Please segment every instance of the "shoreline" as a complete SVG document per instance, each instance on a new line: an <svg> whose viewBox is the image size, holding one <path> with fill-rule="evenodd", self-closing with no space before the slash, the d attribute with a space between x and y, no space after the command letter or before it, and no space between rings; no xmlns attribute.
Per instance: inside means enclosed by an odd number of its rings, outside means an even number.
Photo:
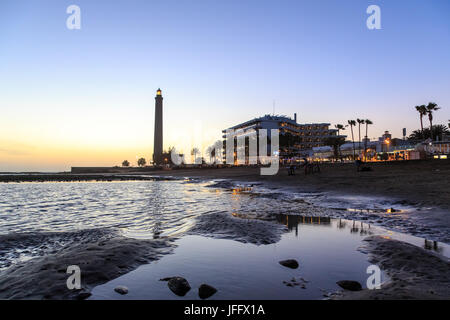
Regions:
<svg viewBox="0 0 450 320"><path fill-rule="evenodd" d="M350 193L355 195L382 196L398 200L403 203L418 206L431 206L450 210L450 190L447 186L447 182L450 178L450 161L440 160L374 163L367 164L373 169L368 172L357 172L355 165L351 163L321 164L321 172L305 175L300 167L294 176L288 176L286 167L281 167L276 175L270 176L260 176L260 168L254 167L198 168L167 170L144 171L121 173L87 173L83 174L61 173L4 174L0 175L0 183L29 182L58 182L109 181L172 180L187 178L216 179L229 179L248 182L262 182L277 186L292 187L298 191L313 192L323 192Z"/></svg>
<svg viewBox="0 0 450 320"><path fill-rule="evenodd" d="M304 176L303 170L298 169L295 176L288 176L286 168L281 167L278 173L273 176L261 176L259 167L198 168L194 168L170 170L129 172L128 174L115 173L59 174L42 174L0 175L0 182L63 182L102 182L154 180L163 180L198 179L203 180L224 179L240 183L257 183L270 188L283 188L298 193L325 193L332 198L347 197L370 197L369 201L386 200L392 208L410 207L415 208L406 213L408 220L413 222L411 226L406 226L406 232L416 235L447 243L450 243L450 190L447 186L447 182L450 178L450 161L442 160L429 160L423 161L372 163L368 164L373 170L368 172L357 172L354 164L349 163L325 164L321 165L321 172ZM405 232L397 227L393 229L399 232Z"/></svg>
<svg viewBox="0 0 450 320"><path fill-rule="evenodd" d="M356 195L382 196L397 199L399 204L428 205L441 209L431 214L427 211L418 211L413 214L425 223L443 223L447 228L450 224L448 196L449 192L445 190L447 178L450 173L450 163L441 162L425 163L421 162L405 168L380 164L371 172L357 172L352 165L343 165L338 167L322 166L322 173L306 176L300 173L295 176L288 176L286 170L280 168L280 172L274 176L260 176L258 168L236 168L162 171L124 175L104 174L83 175L65 174L51 175L53 179L63 178L62 182L76 181L178 180L188 177L195 179L224 179L236 182L251 182L260 183L269 188L287 187L296 192L325 192ZM82 299L88 297L93 287L113 279L134 269L138 266L156 260L163 254L171 253L172 246L165 244L164 248L158 246L158 240L138 240L121 237L117 237L90 244L83 244L70 248L65 248L56 255L46 256L13 266L0 273L0 299ZM450 293L446 287L450 288L450 265L447 259L405 242L377 237L368 237L367 242L368 258L369 262L378 263L390 275L391 281L383 285L381 290L365 290L358 292L344 292L331 297L335 299L449 299ZM67 275L61 266L81 263L87 268L87 279L81 291L67 293L65 282ZM44 290L55 280L59 280L59 287L52 288L50 294ZM18 178L30 178L32 175L8 175L7 179ZM39 182L48 175L33 175L34 182ZM411 175L411 169L418 174ZM360 188L369 183L370 187ZM439 194L433 190L443 190ZM436 180L436 174L442 178ZM77 257L77 261L73 260L73 256Z"/></svg>
<svg viewBox="0 0 450 320"><path fill-rule="evenodd" d="M41 174L8 174L0 175L0 183L27 183L66 182L100 182L133 181L146 181L169 180L175 180L169 177L159 177L140 174L142 175L130 174L125 175L123 174L104 174L100 173L96 174L72 174L68 173L54 174Z"/></svg>
<svg viewBox="0 0 450 320"><path fill-rule="evenodd" d="M450 190L447 186L447 182L450 178L450 161L431 160L388 163L371 163L372 172L357 172L354 164L327 164L321 165L321 172L305 176L302 170L298 169L295 176L288 176L286 168L281 168L275 176L261 176L259 167L197 168L143 172L131 172L127 175L110 173L80 174L4 175L0 175L0 183L7 181L13 182L30 181L39 183L44 181L55 182L101 182L155 180L165 180L198 179L203 180L224 179L240 183L258 183L270 189L282 188L298 193L325 193L331 198L348 197L369 197L369 201L386 200L392 208L410 207L415 208L406 213L408 221L412 221L413 225L407 227L408 232L417 236L428 237L434 240L450 243ZM394 231L406 232L398 228Z"/></svg>

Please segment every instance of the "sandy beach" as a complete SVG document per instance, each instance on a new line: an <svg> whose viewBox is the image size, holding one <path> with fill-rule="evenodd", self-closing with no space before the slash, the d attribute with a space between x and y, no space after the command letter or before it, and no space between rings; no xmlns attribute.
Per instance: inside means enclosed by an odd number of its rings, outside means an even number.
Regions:
<svg viewBox="0 0 450 320"><path fill-rule="evenodd" d="M404 300L411 299L430 300L441 299L448 300L450 296L450 260L419 247L401 241L385 238L378 236L372 236L365 239L367 245L365 246L369 253L369 261L378 265L385 270L391 279L382 285L381 289L377 290L363 289L365 290L355 292L347 291L333 295L332 299L357 300L380 300L384 299L393 300Z"/></svg>
<svg viewBox="0 0 450 320"><path fill-rule="evenodd" d="M372 163L368 164L372 171L358 173L353 163L320 164L321 172L305 175L302 168L297 169L295 176L288 176L287 168L281 167L276 175L270 176L260 176L260 168L250 167L233 167L217 169L201 168L152 171L147 172L140 170L136 172L131 171L126 174L103 173L93 174L72 174L68 173L54 174L6 174L0 175L0 182L33 182L56 181L93 181L154 180L164 176L166 180L172 177L192 177L214 179L229 179L241 181L255 181L264 182L276 185L288 186L311 192L318 191L326 191L375 196L378 195L385 196L419 206L431 206L446 209L450 209L450 191L448 187L448 181L450 177L450 161L443 160L427 161L385 162Z"/></svg>
<svg viewBox="0 0 450 320"><path fill-rule="evenodd" d="M163 254L170 253L172 246L169 240L139 240L117 236L99 240L95 243L82 243L67 247L55 254L33 259L24 263L13 266L5 270L0 277L0 299L85 299L90 296L90 291L94 286L104 283L130 271L142 264L157 260ZM68 290L66 286L66 279L68 278L67 269L69 265L78 265L83 271L82 289L78 290Z"/></svg>
<svg viewBox="0 0 450 320"><path fill-rule="evenodd" d="M431 206L446 209L450 209L450 190L447 185L450 178L450 161L436 160L438 161L421 161L374 163L367 164L373 171L363 172L357 172L354 163L338 164L320 164L321 172L305 175L302 168L299 168L294 176L288 176L286 168L281 167L277 175L271 176L261 176L259 168L237 167L218 169L199 169L160 171L152 172L153 175L164 176L181 176L239 180L244 181L260 181L272 184L292 187L297 189L311 192L318 191L326 191L375 196L386 196L407 203L420 206Z"/></svg>
<svg viewBox="0 0 450 320"><path fill-rule="evenodd" d="M431 207L435 209L422 214L418 211L414 213L420 221L427 225L450 228L450 190L447 185L450 180L450 161L413 161L409 162L397 162L377 163L369 164L373 171L363 172L358 172L353 164L327 164L321 165L321 172L307 175L299 168L295 176L288 176L286 168L281 168L276 176L260 176L258 168L233 168L214 170L210 170L158 172L161 175L209 177L219 178L236 179L243 181L261 181L270 185L279 185L292 187L298 191L330 192L369 196L382 196L394 199L400 204L405 204L421 207ZM404 242L378 237L370 237L366 239L368 243L369 261L380 264L391 277L391 281L383 285L381 290L366 290L356 293L347 291L332 298L339 299L450 299L450 263L448 259Z"/></svg>
<svg viewBox="0 0 450 320"><path fill-rule="evenodd" d="M182 177L187 177L200 180L225 179L237 183L260 183L269 189L283 187L296 192L325 192L331 194L338 194L385 197L391 199L393 204L414 206L418 208L428 207L434 210L417 210L409 217L430 228L440 228L446 232L450 227L450 191L447 186L450 175L450 161L421 161L401 163L381 163L371 164L372 172L357 172L354 164L322 164L320 173L305 175L300 168L294 176L288 176L286 168L281 168L276 176L261 176L258 168L237 167L218 169L193 169L154 171L147 174L141 172L117 175L111 174L80 175L62 174L44 175L0 175L0 182L89 181L166 180ZM83 299L89 297L91 288L116 278L142 265L156 260L162 255L170 253L172 245L165 240L136 240L117 236L98 240L94 243L81 243L74 247L66 248L55 254L34 259L11 267L0 273L0 299ZM380 265L391 278L380 290L366 290L333 294L332 299L448 299L450 295L450 264L447 258L404 242L380 237L368 237L365 242L369 261ZM226 224L231 232L225 238L244 237L237 241L262 244L277 242L281 231L270 230L267 224L260 228L257 220L255 230L248 234L245 227L237 220L227 217L210 215L203 221L201 216L191 233L196 235L196 228L200 228L200 234L206 230L212 234L226 232ZM75 292L67 291L63 280L67 278L65 267L73 263L82 264L86 274L82 290ZM268 240L260 241L262 235L271 235Z"/></svg>

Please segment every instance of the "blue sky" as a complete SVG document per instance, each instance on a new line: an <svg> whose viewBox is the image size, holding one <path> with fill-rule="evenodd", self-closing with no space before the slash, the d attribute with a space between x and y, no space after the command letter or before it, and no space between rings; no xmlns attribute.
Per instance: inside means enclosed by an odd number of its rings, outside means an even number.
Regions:
<svg viewBox="0 0 450 320"><path fill-rule="evenodd" d="M446 123L450 116L450 2L446 0L408 1L351 0L265 1L242 0L138 1L75 0L42 1L2 0L0 4L0 154L0 170L67 170L72 165L116 165L126 158L132 161L138 156L151 157L153 141L153 111L155 91L159 86L164 91L165 147L174 145L188 150L193 144L204 148L221 136L221 129L272 111L275 99L275 113L291 115L296 112L300 122L346 123L347 119L368 118L374 122L369 135L372 139L388 129L399 137L404 126L410 131L420 126L413 106L434 101L443 108L435 114L435 123ZM368 30L366 9L371 3L381 7L381 30ZM81 30L68 30L66 7L76 3L81 9Z"/></svg>

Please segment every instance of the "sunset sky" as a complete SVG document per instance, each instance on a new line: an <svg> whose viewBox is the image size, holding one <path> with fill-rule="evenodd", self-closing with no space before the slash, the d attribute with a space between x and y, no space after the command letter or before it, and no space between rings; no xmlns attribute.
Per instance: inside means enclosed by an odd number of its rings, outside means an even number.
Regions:
<svg viewBox="0 0 450 320"><path fill-rule="evenodd" d="M204 148L221 138L221 130L246 120L272 112L275 100L275 113L292 116L296 112L300 123L325 122L345 124L348 119L369 118L375 123L369 131L369 138L379 137L386 129L399 138L404 127L410 132L421 125L413 106L433 101L443 108L435 114L435 124L447 124L450 114L450 1L310 0L306 1L220 0L109 1L103 0L64 0L44 1L0 0L0 171L55 171L70 170L70 166L102 166L119 165L125 158L134 163L137 157L151 158L153 145L154 99L157 88L162 88L164 99L164 147L174 146L186 152L194 146ZM81 30L68 30L66 8L73 3L81 7ZM368 30L366 9L372 3L381 7L381 30Z"/></svg>

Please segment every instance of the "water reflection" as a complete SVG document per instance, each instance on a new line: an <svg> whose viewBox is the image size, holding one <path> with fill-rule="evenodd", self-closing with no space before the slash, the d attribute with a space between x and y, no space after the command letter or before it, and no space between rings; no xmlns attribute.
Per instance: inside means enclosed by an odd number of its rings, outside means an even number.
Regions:
<svg viewBox="0 0 450 320"><path fill-rule="evenodd" d="M361 235L371 235L370 228L371 228L370 224L366 224L366 225L362 222L358 222L353 220L352 223L352 227L350 228L350 232L353 233L358 233Z"/></svg>
<svg viewBox="0 0 450 320"><path fill-rule="evenodd" d="M298 236L298 225L301 224L311 224L326 225L330 225L331 221L332 220L328 217L305 216L297 215L291 215L277 214L276 217L276 221L287 226L289 231L295 230L295 235Z"/></svg>
<svg viewBox="0 0 450 320"><path fill-rule="evenodd" d="M368 236L384 232L388 234L387 238L392 238L393 232L374 227L367 223L361 221L340 219L336 219L328 217L309 216L299 215L293 215L277 214L275 216L277 222L286 226L290 232L294 232L296 237L298 237L298 233L299 225L335 226L337 229L344 230L348 229L351 234L358 234L361 236ZM397 234L397 238L404 241L407 240L411 242L411 238L416 238L415 244L424 248L441 254L445 253L445 244L435 241L408 236ZM242 218L244 215L234 213L233 216ZM245 218L250 218L246 214ZM420 244L422 240L423 245ZM407 238L409 239L402 239Z"/></svg>
<svg viewBox="0 0 450 320"><path fill-rule="evenodd" d="M242 194L252 191L252 187L234 187L236 188L232 188L232 193L233 195Z"/></svg>
<svg viewBox="0 0 450 320"><path fill-rule="evenodd" d="M357 208L332 208L335 210L342 210L351 212L364 213L403 213L406 211L404 210L396 209L392 208L384 209L375 209Z"/></svg>
<svg viewBox="0 0 450 320"><path fill-rule="evenodd" d="M442 254L443 252L443 247L436 241L432 241L425 239L424 240L424 244L423 248L425 249L434 251Z"/></svg>
<svg viewBox="0 0 450 320"><path fill-rule="evenodd" d="M161 227L162 201L163 198L161 192L161 185L159 184L155 184L153 188L153 196L149 201L149 207L152 208L152 218L154 222L153 231L152 229L153 234L153 238L156 239L160 238L161 232Z"/></svg>

